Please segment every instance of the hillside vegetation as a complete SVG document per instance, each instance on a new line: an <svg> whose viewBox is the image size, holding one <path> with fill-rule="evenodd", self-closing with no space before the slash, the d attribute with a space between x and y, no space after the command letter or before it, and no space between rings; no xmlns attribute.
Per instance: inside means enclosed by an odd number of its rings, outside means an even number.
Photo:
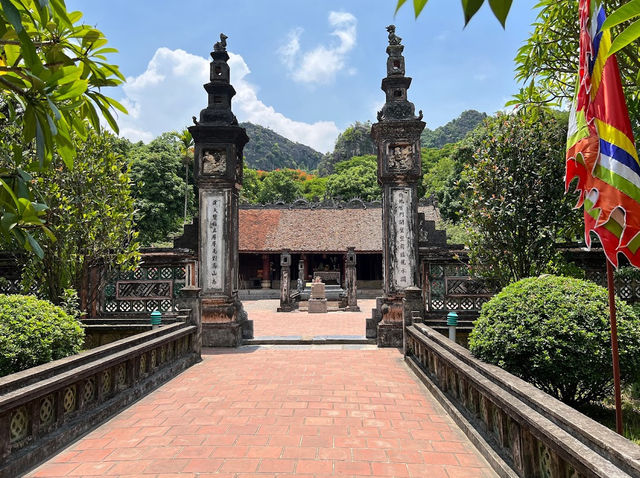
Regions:
<svg viewBox="0 0 640 478"><path fill-rule="evenodd" d="M294 142L265 127L247 122L240 125L245 128L250 140L244 148L245 165L250 168L267 171L284 168L299 169L310 171L316 169L323 155L308 146Z"/></svg>

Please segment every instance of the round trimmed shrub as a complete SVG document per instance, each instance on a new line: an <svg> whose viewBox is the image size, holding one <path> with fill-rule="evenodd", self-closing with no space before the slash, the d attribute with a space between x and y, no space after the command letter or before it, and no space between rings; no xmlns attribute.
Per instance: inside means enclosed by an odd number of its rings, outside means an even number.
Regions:
<svg viewBox="0 0 640 478"><path fill-rule="evenodd" d="M547 275L536 278L527 278L509 285L485 304L469 338L469 346L472 353L480 359L499 366L509 372L535 385L547 393L571 405L600 400L611 393L613 386L608 297L607 289L585 280ZM636 380L640 375L640 321L630 306L618 298L616 302L621 374L622 380Z"/></svg>
<svg viewBox="0 0 640 478"><path fill-rule="evenodd" d="M32 296L14 295L0 295L0 376L3 376L74 354L80 351L84 338L83 328L75 318L71 317L60 308L47 301L38 299Z"/></svg>

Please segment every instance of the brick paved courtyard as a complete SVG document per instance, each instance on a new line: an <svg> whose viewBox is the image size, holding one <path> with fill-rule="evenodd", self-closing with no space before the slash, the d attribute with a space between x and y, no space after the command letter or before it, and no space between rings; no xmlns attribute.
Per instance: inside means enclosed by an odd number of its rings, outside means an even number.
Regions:
<svg viewBox="0 0 640 478"><path fill-rule="evenodd" d="M234 350L206 349L202 361L71 446L29 475L35 477L71 476L220 477L247 478L353 476L442 478L495 476L486 463L424 388L419 385L403 363L401 354L396 349L377 349L371 346L325 346L321 349L299 346L295 347L245 347Z"/></svg>
<svg viewBox="0 0 640 478"><path fill-rule="evenodd" d="M371 310L375 305L375 299L366 299L357 301L362 312L330 312L326 314L310 314L305 311L297 311L285 313L276 312L280 300L243 301L243 305L249 316L254 322L254 337L275 336L294 336L311 337L325 335L342 335L365 336L365 319L371 316Z"/></svg>

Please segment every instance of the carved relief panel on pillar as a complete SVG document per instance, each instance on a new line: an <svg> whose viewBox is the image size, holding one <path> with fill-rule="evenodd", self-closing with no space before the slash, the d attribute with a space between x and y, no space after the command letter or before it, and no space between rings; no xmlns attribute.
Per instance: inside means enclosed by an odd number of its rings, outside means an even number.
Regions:
<svg viewBox="0 0 640 478"><path fill-rule="evenodd" d="M233 144L224 144L206 143L197 146L196 151L195 174L199 181L216 180L221 180L231 182L241 181L242 178L235 178L237 171L235 156L235 148Z"/></svg>

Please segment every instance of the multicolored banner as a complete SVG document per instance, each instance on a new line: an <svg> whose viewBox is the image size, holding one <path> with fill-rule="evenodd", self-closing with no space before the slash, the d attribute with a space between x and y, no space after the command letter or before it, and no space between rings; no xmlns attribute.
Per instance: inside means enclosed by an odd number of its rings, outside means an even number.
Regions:
<svg viewBox="0 0 640 478"><path fill-rule="evenodd" d="M610 32L601 28L606 16L602 0L580 0L579 8L580 22L580 32L579 77L569 122L567 146L565 188L569 190L571 183L577 178L575 189L580 193L577 207L584 206L585 238L588 248L591 244L591 232L596 233L602 243L606 256L614 266L618 268L618 253L623 253L635 267L640 267L640 166L622 87L616 56L607 56L612 42Z"/></svg>

